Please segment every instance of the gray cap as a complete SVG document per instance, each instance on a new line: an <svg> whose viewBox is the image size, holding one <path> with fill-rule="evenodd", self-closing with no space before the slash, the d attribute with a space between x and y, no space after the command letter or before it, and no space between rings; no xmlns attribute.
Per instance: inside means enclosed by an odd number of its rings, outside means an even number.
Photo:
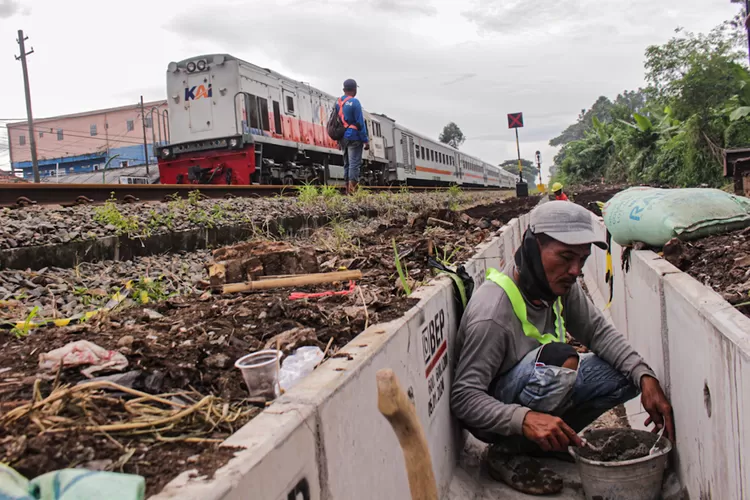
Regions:
<svg viewBox="0 0 750 500"><path fill-rule="evenodd" d="M538 206L531 212L529 227L534 234L542 233L556 240L568 245L594 244L603 249L607 249L606 241L600 236L594 225L593 214L585 208L570 201L549 201Z"/></svg>

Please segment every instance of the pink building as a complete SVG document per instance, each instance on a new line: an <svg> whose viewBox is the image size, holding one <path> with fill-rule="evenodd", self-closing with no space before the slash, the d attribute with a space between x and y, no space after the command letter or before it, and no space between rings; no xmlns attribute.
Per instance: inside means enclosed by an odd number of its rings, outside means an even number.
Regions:
<svg viewBox="0 0 750 500"><path fill-rule="evenodd" d="M143 121L139 104L35 120L34 126L40 177L93 171L103 168L109 159L118 155L110 164L109 168L115 168L145 164L143 140ZM27 121L7 124L12 169L23 171L23 178L33 178L28 126ZM156 165L157 161L153 154L153 143L166 142L168 138L166 113L167 107L166 100L144 103L149 164Z"/></svg>

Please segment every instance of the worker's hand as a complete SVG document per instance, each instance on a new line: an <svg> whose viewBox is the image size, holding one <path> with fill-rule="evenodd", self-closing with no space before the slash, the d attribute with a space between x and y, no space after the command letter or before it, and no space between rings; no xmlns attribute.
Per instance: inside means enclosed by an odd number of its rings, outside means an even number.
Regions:
<svg viewBox="0 0 750 500"><path fill-rule="evenodd" d="M523 423L522 430L525 437L535 442L545 451L566 451L569 445L582 446L581 438L561 418L538 412L531 411L526 414Z"/></svg>
<svg viewBox="0 0 750 500"><path fill-rule="evenodd" d="M645 422L645 425L655 424L654 432L656 432L666 425L666 433L671 442L675 443L675 439L673 416L672 408L662 389L658 380L648 375L641 377L642 405L649 415Z"/></svg>
<svg viewBox="0 0 750 500"><path fill-rule="evenodd" d="M370 146L369 143L365 143L364 146L364 150L370 150Z"/></svg>

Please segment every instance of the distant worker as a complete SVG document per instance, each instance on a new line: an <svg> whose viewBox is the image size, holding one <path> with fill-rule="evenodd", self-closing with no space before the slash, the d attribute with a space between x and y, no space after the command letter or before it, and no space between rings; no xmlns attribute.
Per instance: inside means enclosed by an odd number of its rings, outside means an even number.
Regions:
<svg viewBox="0 0 750 500"><path fill-rule="evenodd" d="M563 191L563 185L559 182L555 182L552 187L552 190L554 194L554 199L560 201L569 201L568 197L567 196Z"/></svg>
<svg viewBox="0 0 750 500"><path fill-rule="evenodd" d="M450 400L453 413L476 438L491 444L487 458L490 475L527 494L552 494L563 488L562 478L530 457L568 458L567 447L584 445L577 433L605 412L641 393L641 404L657 428L665 427L669 440L675 438L672 409L653 371L586 295L578 280L593 245L606 250L607 244L595 229L591 212L571 202L549 201L531 211L529 226L513 259L502 270L490 269L485 282L474 293L462 318L456 341L457 362ZM566 340L566 333L591 350L580 355Z"/></svg>
<svg viewBox="0 0 750 500"><path fill-rule="evenodd" d="M361 105L357 97L357 82L353 79L347 79L343 85L344 95L337 100L336 109L346 130L343 138L340 142L340 146L343 152L344 172L344 177L346 184L346 194L352 194L356 191L359 181L362 162L363 150L369 150L369 138Z"/></svg>

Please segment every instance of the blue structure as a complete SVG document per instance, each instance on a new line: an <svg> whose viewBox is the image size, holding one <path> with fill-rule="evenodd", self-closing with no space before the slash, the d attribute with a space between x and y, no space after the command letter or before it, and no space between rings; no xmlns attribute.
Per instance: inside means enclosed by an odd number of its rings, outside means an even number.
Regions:
<svg viewBox="0 0 750 500"><path fill-rule="evenodd" d="M103 169L109 159L118 155L109 165L109 170L129 166L145 165L143 145L134 145L110 149L109 154L105 152L74 156L38 160L40 177L45 177L78 173L84 173L97 171ZM14 169L22 172L24 179L33 179L33 169L31 161L12 163ZM156 168L157 163L152 144L148 144L149 163Z"/></svg>

